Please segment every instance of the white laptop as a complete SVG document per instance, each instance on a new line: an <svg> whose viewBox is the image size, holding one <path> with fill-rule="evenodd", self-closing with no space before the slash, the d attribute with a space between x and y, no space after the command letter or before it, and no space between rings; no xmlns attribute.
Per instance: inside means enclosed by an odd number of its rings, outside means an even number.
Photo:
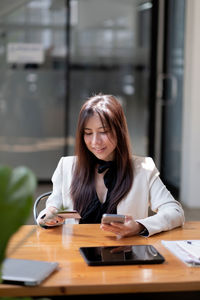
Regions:
<svg viewBox="0 0 200 300"><path fill-rule="evenodd" d="M58 263L56 262L51 262L34 260L16 259L8 258L3 261L2 268L2 277L3 283L19 284L29 286L34 286L38 285L45 279L53 273L58 267Z"/></svg>

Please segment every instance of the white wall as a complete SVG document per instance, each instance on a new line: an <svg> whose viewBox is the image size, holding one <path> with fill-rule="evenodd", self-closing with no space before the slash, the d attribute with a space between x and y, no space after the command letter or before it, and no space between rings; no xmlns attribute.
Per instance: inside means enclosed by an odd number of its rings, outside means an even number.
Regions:
<svg viewBox="0 0 200 300"><path fill-rule="evenodd" d="M200 208L200 0L186 0L186 20L185 43L185 72L184 79L183 126L182 160L181 183L181 203L190 208Z"/></svg>

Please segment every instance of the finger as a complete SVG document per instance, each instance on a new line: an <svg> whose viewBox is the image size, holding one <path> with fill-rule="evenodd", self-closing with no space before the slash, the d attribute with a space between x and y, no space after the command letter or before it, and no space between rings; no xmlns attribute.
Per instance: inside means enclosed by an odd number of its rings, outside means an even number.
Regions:
<svg viewBox="0 0 200 300"><path fill-rule="evenodd" d="M100 226L101 229L106 231L110 231L110 225L102 224Z"/></svg>
<svg viewBox="0 0 200 300"><path fill-rule="evenodd" d="M47 221L45 224L45 225L50 226L62 225L63 223L64 222L60 222L57 220L50 220L52 221Z"/></svg>
<svg viewBox="0 0 200 300"><path fill-rule="evenodd" d="M105 231L107 231L117 234L119 233L119 230L116 228L110 225L106 224L101 224L100 228Z"/></svg>
<svg viewBox="0 0 200 300"><path fill-rule="evenodd" d="M122 224L118 222L112 222L111 221L110 226L117 228L121 230L125 229L125 228L124 224Z"/></svg>
<svg viewBox="0 0 200 300"><path fill-rule="evenodd" d="M65 219L63 217L59 216L58 215L55 219L59 222L64 222Z"/></svg>
<svg viewBox="0 0 200 300"><path fill-rule="evenodd" d="M48 215L43 221L44 223L48 225L49 224L53 225L54 224L60 224L64 223L64 218L60 217L61 216L50 215L50 216Z"/></svg>

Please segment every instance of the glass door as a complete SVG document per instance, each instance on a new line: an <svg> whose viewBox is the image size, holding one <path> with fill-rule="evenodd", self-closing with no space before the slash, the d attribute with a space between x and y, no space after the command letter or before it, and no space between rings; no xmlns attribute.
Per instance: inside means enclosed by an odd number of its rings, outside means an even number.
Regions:
<svg viewBox="0 0 200 300"><path fill-rule="evenodd" d="M160 28L162 28L163 40L160 40L160 51L158 57L160 57L160 69L158 75L157 104L157 151L156 155L160 162L161 177L170 190L174 193L175 196L178 196L180 183L181 153L182 117L183 80L184 66L184 34L185 12L185 0L167 0L165 1L161 1L160 14L162 14L163 18L161 18Z"/></svg>

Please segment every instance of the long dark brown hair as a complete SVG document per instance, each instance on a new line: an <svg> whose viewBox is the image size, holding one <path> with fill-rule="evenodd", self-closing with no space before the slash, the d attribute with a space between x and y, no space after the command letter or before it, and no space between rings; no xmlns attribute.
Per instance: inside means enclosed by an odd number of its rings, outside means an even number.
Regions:
<svg viewBox="0 0 200 300"><path fill-rule="evenodd" d="M75 150L76 160L73 171L74 171L71 186L71 194L74 204L74 208L77 209L80 213L86 211L90 205L95 193L95 170L96 164L95 156L88 149L84 141L84 128L86 123L90 117L97 113L102 121L103 126L105 125L110 129L112 134L115 134L117 141L117 145L115 151L115 159L117 167L117 181L111 193L109 206L107 212L111 212L115 210L118 204L125 196L129 191L133 182L133 170L132 155L130 145L130 141L128 132L126 119L121 105L115 97L111 95L103 95L99 94L88 99L83 105L79 114L76 136L76 141Z"/></svg>

